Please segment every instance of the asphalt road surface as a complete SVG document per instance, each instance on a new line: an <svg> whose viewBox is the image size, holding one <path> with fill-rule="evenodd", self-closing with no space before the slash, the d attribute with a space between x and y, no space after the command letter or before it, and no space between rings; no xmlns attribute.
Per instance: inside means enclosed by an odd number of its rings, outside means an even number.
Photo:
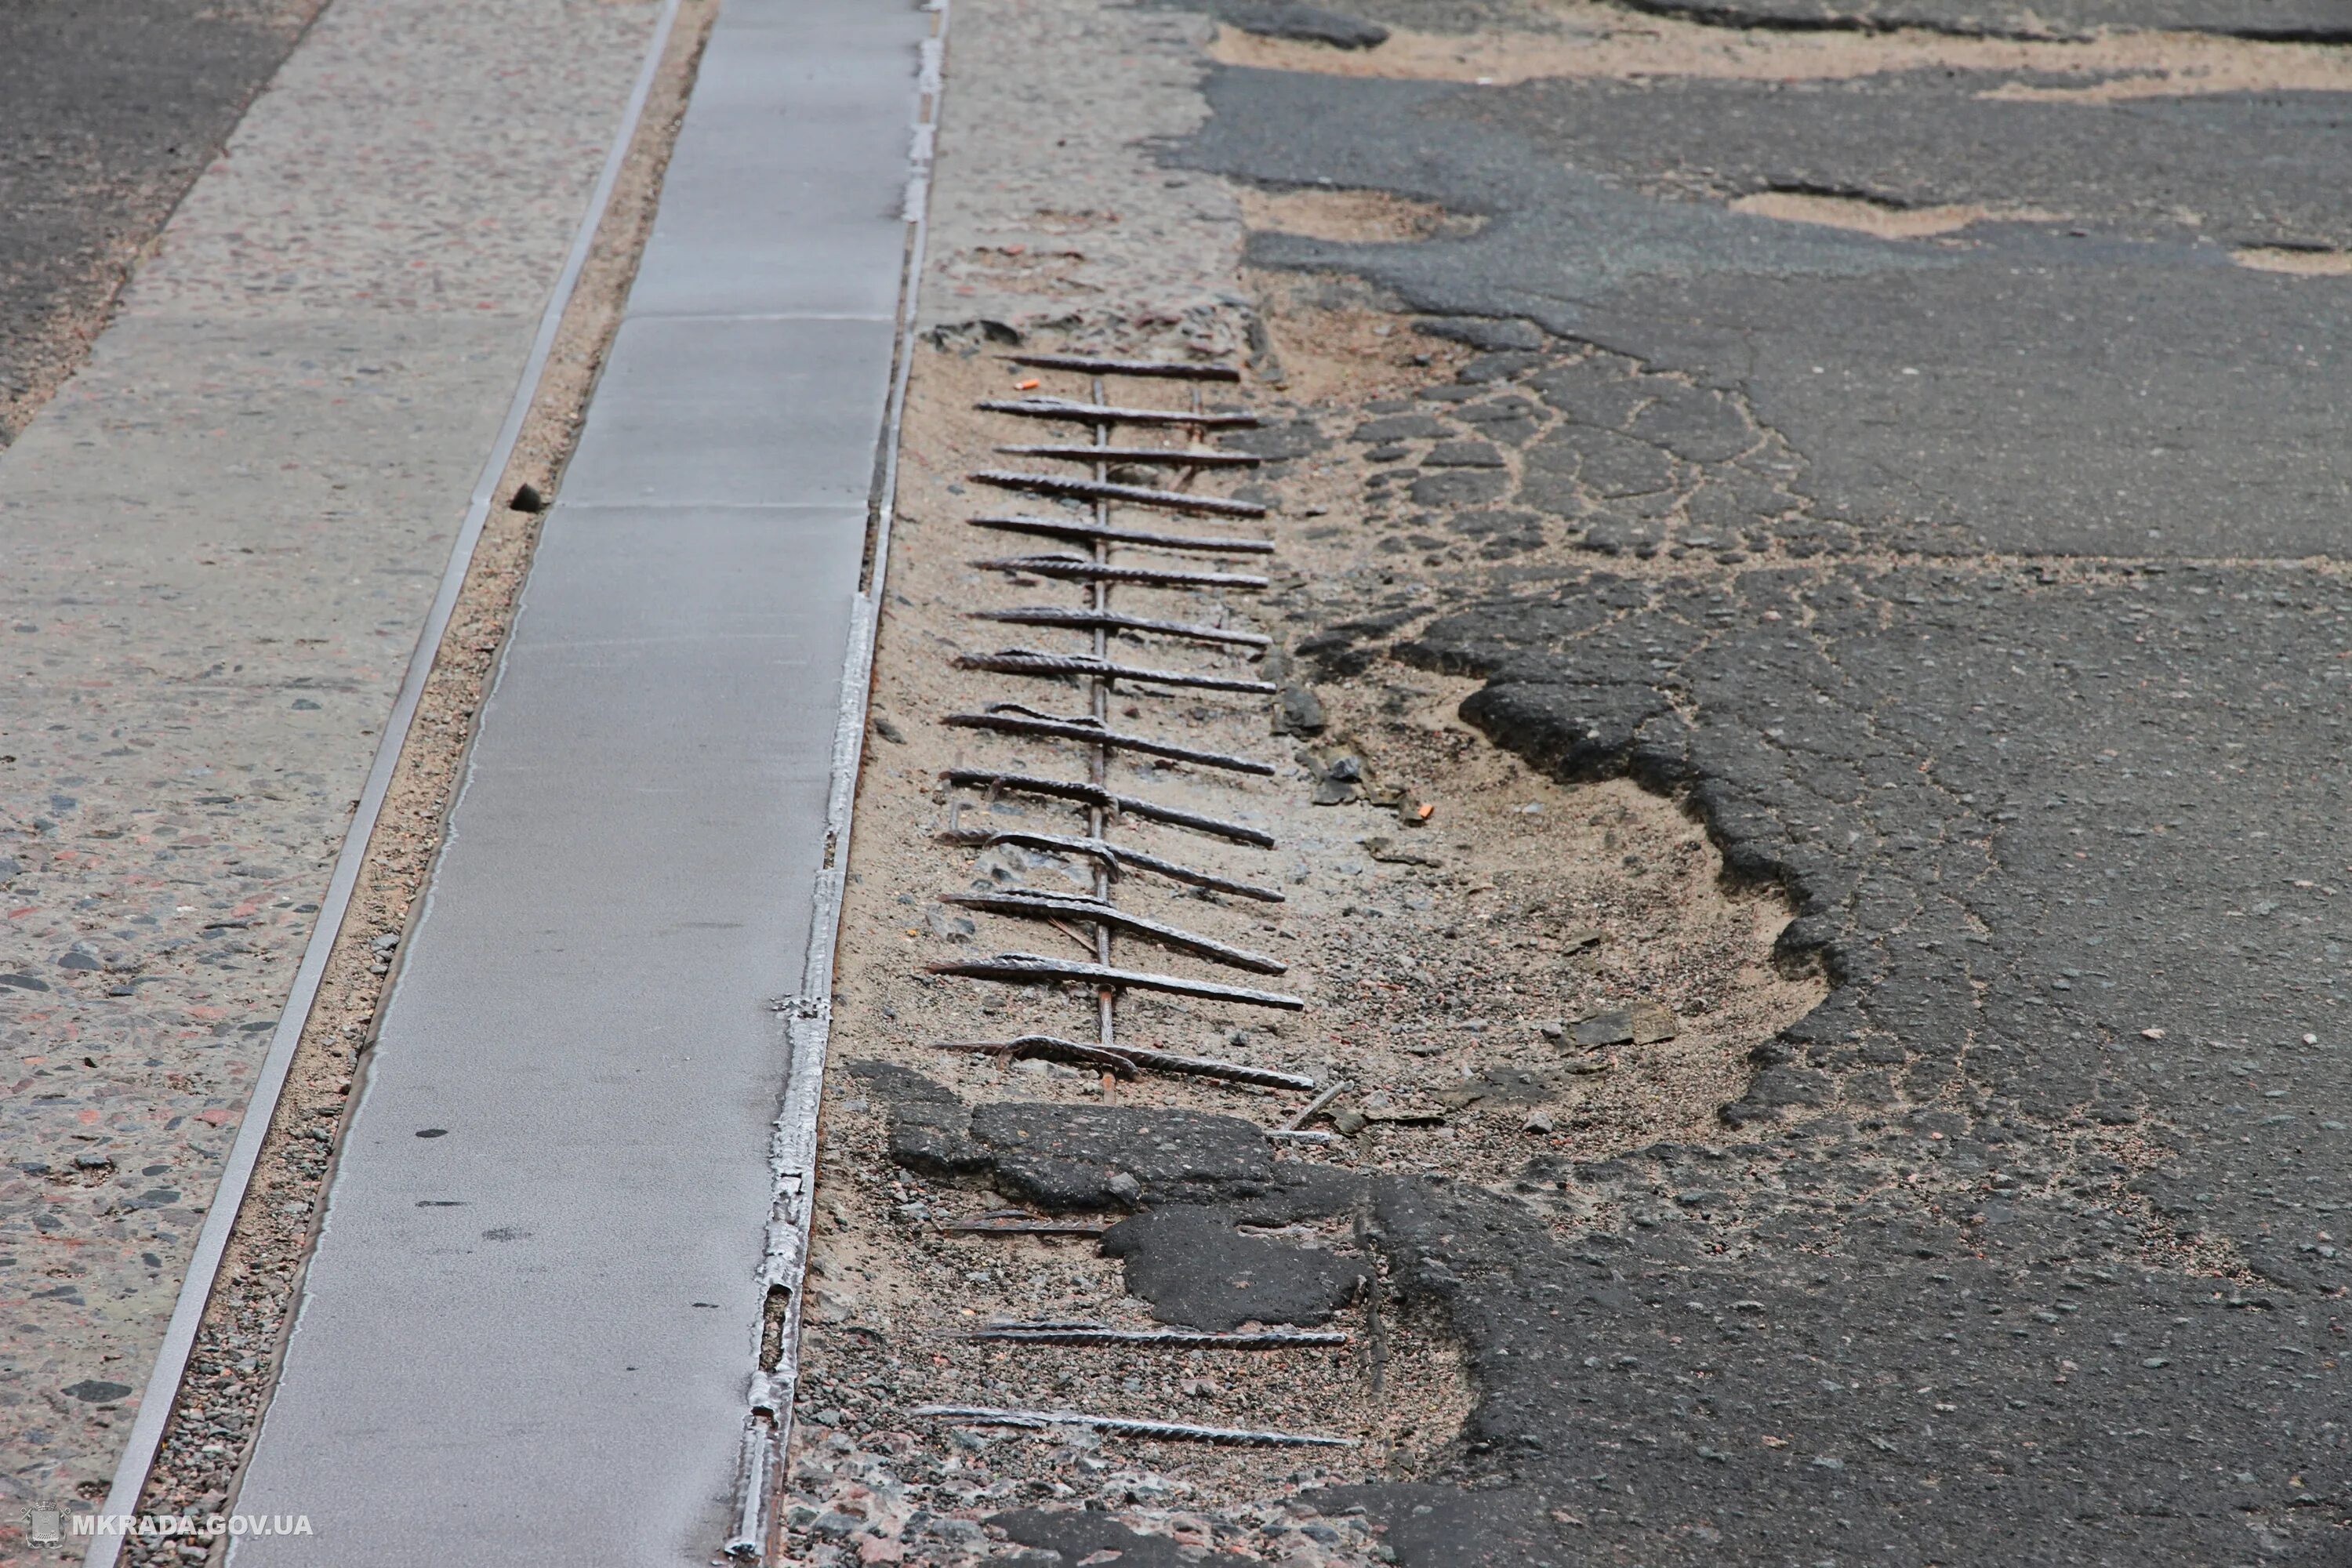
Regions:
<svg viewBox="0 0 2352 1568"><path fill-rule="evenodd" d="M1493 350L1418 405L1370 410L1430 437L1515 439L1500 394L1567 413L1513 474L1427 461L1367 501L1480 552L1440 616L1401 643L1327 638L1325 651L1485 678L1463 713L1498 742L1563 780L1622 774L1691 795L1738 874L1783 883L1800 909L1780 953L1827 966L1830 1001L1755 1054L1756 1075L1713 1145L1529 1173L1514 1200L1410 1180L1379 1184L1404 1279L1448 1304L1480 1390L1458 1486L1364 1490L1403 1562L2080 1563L2352 1562L2345 1377L2352 1086L2345 724L2352 710L2352 585L2345 573L2352 98L2329 90L2053 92L2031 71L1906 68L1801 81L1696 75L1485 84L1226 67L1208 77L1209 121L1164 160L1279 189L1366 188L1437 205L1464 220L1418 242L1253 235L1255 265L1367 279L1399 310ZM1919 23L1957 37L2021 28L2015 7L1674 6L1757 32ZM1597 1184L1655 1211L1623 1232L1562 1245L1537 1221L1550 1192ZM2328 35L2341 21L2273 5L2173 5L2158 20L2222 33ZM1513 15L1407 0L1352 14L1474 44ZM1958 237L1869 233L1875 216L1969 207ZM1590 569L1517 574L1514 554L1565 532ZM1752 210L1769 194L1836 205L1832 222L1785 221ZM2059 24L2116 23L2116 7L2076 6Z"/></svg>

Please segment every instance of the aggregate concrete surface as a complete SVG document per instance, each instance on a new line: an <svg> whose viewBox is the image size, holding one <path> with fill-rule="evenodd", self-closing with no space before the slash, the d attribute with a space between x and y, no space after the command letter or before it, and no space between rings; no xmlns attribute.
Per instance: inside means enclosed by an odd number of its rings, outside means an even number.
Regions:
<svg viewBox="0 0 2352 1568"><path fill-rule="evenodd" d="M1760 1047L1718 1143L1529 1167L1516 1194L1391 1181L1379 1200L1404 1287L1445 1302L1479 1386L1455 1490L1355 1488L1402 1562L2338 1563L2352 1504L2343 1392L2347 1066L2345 747L2352 651L2342 417L2351 212L2337 184L2352 99L2323 92L2176 93L2124 102L1994 74L1885 73L1841 81L1538 81L1505 88L1229 68L1207 79L1211 119L1166 161L1277 189L1370 188L1465 216L1468 229L1417 241L1252 234L1256 266L1370 282L1391 307L1496 350L1360 436L1401 473L1370 481L1368 516L1458 566L1436 618L1360 653L1486 679L1463 717L1562 780L1629 773L1701 813L1734 875L1781 883L1799 905L1781 957L1822 963L1836 988L1814 1014ZM1549 1204L1593 1187L1648 1196L1654 1211L1621 1231L1562 1242L1538 1222ZM1985 209L1951 235L1897 240L1868 232L1869 215L1964 204ZM1912 13L1697 7L1732 20L1873 28ZM1731 204L1774 192L1841 203L1843 220L1793 222ZM2213 6L2158 19L2234 32L2273 9ZM1449 31L1443 5L1356 6L1374 21ZM2251 265L2283 248L2315 260L2301 275ZM1940 10L1925 20L1959 32L2002 24Z"/></svg>
<svg viewBox="0 0 2352 1568"><path fill-rule="evenodd" d="M1251 345L1255 372L1299 400L1266 493L1287 503L1335 471L1356 489L1304 538L1349 541L1286 654L1307 685L1471 677L1462 719L1563 784L1629 777L1699 816L1735 881L1780 887L1795 908L1776 959L1829 981L1827 1000L1754 1048L1709 1131L1587 1158L1553 1137L1506 1183L1365 1169L1288 1198L1284 1215L1359 1214L1397 1303L1441 1317L1463 1345L1473 1405L1442 1465L1313 1497L1331 1524L1375 1521L1378 1559L1412 1564L2352 1562L2352 1458L2343 1410L2347 1181L2346 735L2352 658L2343 431L2352 212L2340 187L2352 95L2294 75L2342 21L2323 6L1643 4L1364 0L1330 26L1232 41L1244 7L1094 14L1134 112L1125 127L1064 91L1076 187L1024 216L1027 182L1055 165L983 125L943 162L941 247L925 321L1042 338ZM1234 1321L1197 1289L1247 1237L1231 1226L1282 1182L1232 1165L1228 1192L1113 1191L1105 1168L1040 1183L937 1094L898 1096L892 1156L1061 1207L1147 1206L1122 1241L1129 1291L1203 1321ZM996 50L1024 34L1045 82L1080 6L972 5L983 47L952 62L950 122L1008 101ZM1004 1514L988 1522L1061 1563L1166 1540ZM1261 1562L1311 1549L1239 1510L1191 1538ZM1157 237L1151 279L1203 321L1095 283L1136 239ZM892 1442L842 1430L838 1474L876 1478ZM1152 1227L1187 1233L1210 1262L1191 1276L1153 1258ZM1166 174L1108 200L1102 174L1140 147ZM1983 41L2097 32L2094 42L1994 59ZM1579 66L1633 37L1655 44L1639 70ZM989 177L950 177L984 143Z"/></svg>
<svg viewBox="0 0 2352 1568"><path fill-rule="evenodd" d="M393 699L642 57L655 6L593 0L387 6L352 0L319 19L180 204L87 362L0 456L0 590L10 659L0 774L0 998L12 1068L0 1114L0 1258L10 1352L0 1373L0 1542L21 1543L17 1502L86 1509L103 1494L259 1060L268 1044ZM95 102L121 94L179 121L197 153L257 79L206 74L273 63L253 37L231 49L153 12L145 31L100 7L68 52L133 41L148 60L182 54L182 75L87 83ZM163 181L177 163L113 164L110 181ZM70 22L68 7L40 5L27 26ZM172 107L201 86L207 120Z"/></svg>

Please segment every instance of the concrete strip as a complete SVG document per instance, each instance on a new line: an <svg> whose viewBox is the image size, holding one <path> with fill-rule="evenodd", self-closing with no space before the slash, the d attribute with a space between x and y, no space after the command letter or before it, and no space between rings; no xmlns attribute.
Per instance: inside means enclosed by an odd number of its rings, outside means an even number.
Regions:
<svg viewBox="0 0 2352 1568"><path fill-rule="evenodd" d="M779 1003L800 994L825 842L841 670L853 647L869 501L890 381L920 13L824 5L732 4L721 14L672 164L660 222L531 575L436 873L353 1118L289 1353L236 1507L309 1515L314 1538L243 1540L234 1563L409 1563L416 1558L419 1499L436 1500L435 1560L459 1564L551 1555L593 1561L705 1563L736 1532L738 1466L766 1294L758 1272L772 1191L768 1134L788 1065ZM778 191L777 222L737 228L736 277L691 252ZM794 295L792 280L820 256L837 291ZM865 126L871 143L844 150L844 126Z"/></svg>
<svg viewBox="0 0 2352 1568"><path fill-rule="evenodd" d="M0 880L7 881L0 1025L15 1061L0 1135L15 1166L0 1183L0 1291L12 1300L10 1361L0 1372L0 1484L23 1500L86 1506L106 1489L210 1198L271 1040L299 1024L284 1005L400 683L635 70L656 7L589 0L503 0L488 5L345 0L319 22L183 204L87 365L0 458L0 619L12 657L0 797ZM568 41L520 93L510 71L516 39L555 32Z"/></svg>

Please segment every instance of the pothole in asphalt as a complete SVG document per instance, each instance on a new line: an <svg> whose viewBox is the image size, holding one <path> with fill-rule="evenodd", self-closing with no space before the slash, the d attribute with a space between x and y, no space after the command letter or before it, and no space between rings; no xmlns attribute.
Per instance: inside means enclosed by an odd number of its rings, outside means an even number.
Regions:
<svg viewBox="0 0 2352 1568"><path fill-rule="evenodd" d="M2352 252L2326 247L2254 246L2240 247L2231 254L2235 263L2253 269L2300 277L2332 277L2352 275Z"/></svg>
<svg viewBox="0 0 2352 1568"><path fill-rule="evenodd" d="M1719 1108L1745 1092L1750 1050L1821 1002L1821 978L1775 968L1772 945L1790 913L1774 889L1732 887L1702 828L1674 804L1622 781L1568 787L1528 771L1456 716L1475 681L1406 668L1385 654L1438 600L1393 563L1304 549L1313 532L1352 524L1314 503L1362 403L1278 404L1264 386L1241 389L1267 423L1230 441L1262 453L1277 548L1266 595L1185 600L1185 617L1264 630L1276 645L1267 658L1150 646L1154 660L1257 674L1312 698L1135 697L1189 746L1271 759L1278 777L1243 784L1144 761L1112 763L1108 787L1265 832L1275 849L1219 843L1131 818L1118 826L1122 843L1281 892L1280 904L1126 880L1120 905L1281 959L1303 1015L1129 992L1119 1005L1123 1041L1351 1085L1330 1107L1329 1142L1277 1144L1266 1171L1225 1181L1207 1156L1093 1197L1087 1161L991 1109L1026 1103L1081 1127L1141 1110L1250 1146L1302 1108L1304 1094L1192 1078L1106 1079L1089 1067L941 1051L940 1042L1088 1035L1091 994L935 975L926 966L1013 948L1084 956L1050 929L939 902L947 892L1081 889L1087 868L1034 846L943 844L971 827L1069 834L1070 812L1051 800L943 789L950 769L1054 773L1055 746L937 724L1004 695L1001 678L954 667L955 655L994 649L1002 630L968 612L1048 595L971 564L1003 549L964 520L992 505L963 476L997 464L994 447L1032 437L974 404L1042 390L992 352L920 349L906 415L898 517L841 942L822 1177L792 1485L803 1529L859 1487L886 1512L980 1516L1025 1501L1098 1502L1129 1523L1174 1530L1154 1511L1213 1507L1228 1521L1272 1507L1267 1461L1209 1447L1055 1433L998 1438L910 1415L922 1403L1108 1413L1350 1437L1360 1446L1280 1461L1286 1482L1428 1475L1457 1441L1474 1389L1433 1307L1376 1306L1365 1288L1328 1316L1351 1342L1317 1351L1171 1352L974 1343L961 1334L990 1319L1082 1319L1146 1329L1169 1310L1091 1236L963 1235L950 1228L1005 1206L1116 1217L1160 1181L1240 1223L1238 1245L1319 1248L1377 1268L1381 1247L1350 1226L1365 1178L1426 1174L1504 1188L1528 1172L1667 1141L1720 1142ZM1426 340L1366 337L1381 382L1444 374L1410 363ZM1316 366L1303 342L1293 384L1349 387L1362 378ZM1132 614L1179 611L1122 587ZM1549 1223L1587 1222L1562 1203ZM1361 1561L1343 1539L1328 1560Z"/></svg>
<svg viewBox="0 0 2352 1568"><path fill-rule="evenodd" d="M1238 193L1244 222L1250 229L1279 232L1333 242L1376 243L1468 237L1483 226L1483 218L1452 212L1439 205L1408 199L1382 191L1357 189L1316 189L1272 190L1247 188Z"/></svg>
<svg viewBox="0 0 2352 1568"><path fill-rule="evenodd" d="M2032 208L2001 212L1974 204L1909 206L1853 195L1790 189L1773 189L1739 197L1728 204L1733 210L1781 221L1832 226L1888 239L1918 239L1957 233L1973 225L1988 221L2056 222L2060 216Z"/></svg>

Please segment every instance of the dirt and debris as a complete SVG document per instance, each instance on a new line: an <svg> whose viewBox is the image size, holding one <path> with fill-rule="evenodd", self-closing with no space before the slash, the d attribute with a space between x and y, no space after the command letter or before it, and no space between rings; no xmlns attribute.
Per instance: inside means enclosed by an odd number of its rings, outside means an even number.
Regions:
<svg viewBox="0 0 2352 1568"><path fill-rule="evenodd" d="M1290 349L1291 397L1250 406L1311 435L1260 472L1281 546L1267 595L1168 597L1149 613L1267 631L1276 646L1154 649L1150 662L1269 675L1312 697L1324 733L1284 742L1280 696L1183 691L1121 721L1209 751L1276 762L1270 785L1136 757L1113 761L1108 788L1273 838L1272 851L1124 816L1116 841L1282 892L1275 906L1137 875L1121 883L1121 908L1279 959L1309 1010L1296 1021L1200 998L1126 994L1119 1039L1355 1085L1326 1106L1327 1143L1267 1139L1309 1096L1194 1078L1107 1076L1096 1063L938 1050L937 1043L1088 1034L1092 995L928 973L1051 929L990 911L1007 892L1084 896L1089 863L1047 846L1083 820L1070 802L946 782L1055 773L1055 740L940 726L990 700L990 673L957 668L977 636L968 614L1022 595L971 563L985 551L962 480L1009 423L976 407L1023 374L975 343L919 350L904 436L899 517L875 690L904 742L867 759L844 920L824 1185L803 1349L819 1363L928 1352L923 1401L1131 1414L1172 1361L1164 1352L976 1345L946 1337L965 1313L1220 1326L1324 1321L1355 1334L1349 1349L1219 1353L1234 1365L1181 1379L1187 1421L1376 1438L1329 1473L1362 1479L1406 1478L1445 1455L1471 1397L1452 1342L1428 1308L1381 1298L1382 1244L1359 1226L1372 1172L1429 1170L1508 1184L1537 1157L1587 1160L1659 1140L1719 1137L1715 1109L1740 1092L1749 1048L1818 1001L1821 981L1770 956L1788 911L1770 889L1731 888L1703 832L1671 803L1620 783L1565 790L1500 755L1453 716L1469 683L1406 668L1388 656L1435 602L1322 529L1352 511L1356 413L1298 399L1301 382L1337 386L1355 370ZM908 1442L885 1467L902 1488L958 1455L970 1432L914 1420L881 1398L847 1423L809 1426L794 1453L793 1549L814 1563L838 1547L814 1528L838 1483L804 1471L842 1436L860 1453L894 1431ZM1101 1436L1102 1452L1144 1454L1226 1520L1253 1495L1223 1455ZM1132 1213L1101 1237L955 1234L1013 1198L1028 1212ZM1559 1044L1561 1024L1616 1010L1644 1022L1606 1050ZM1371 363L1420 377L1470 354L1423 337ZM943 1548L900 1525L879 1534L916 1561ZM969 926L933 921L940 897L971 889ZM810 1380L801 1416L834 1408L837 1383ZM1001 1451L1054 1450L1055 1435L992 1438ZM1377 1396L1368 1353L1376 1322L1383 1358ZM1190 973L1183 953L1162 950L1152 963Z"/></svg>

